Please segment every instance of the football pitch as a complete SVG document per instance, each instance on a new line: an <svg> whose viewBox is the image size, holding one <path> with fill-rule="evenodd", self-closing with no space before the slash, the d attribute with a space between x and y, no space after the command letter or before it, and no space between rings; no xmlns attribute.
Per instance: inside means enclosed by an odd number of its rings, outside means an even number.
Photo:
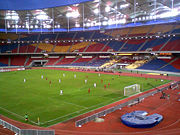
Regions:
<svg viewBox="0 0 180 135"><path fill-rule="evenodd" d="M29 124L38 124L38 116L40 121L38 125L46 127L60 122L66 121L72 118L93 110L104 106L119 100L126 98L123 94L124 87L135 84L140 84L142 92L153 88L147 84L150 83L154 85L154 86L158 86L169 82L169 80L151 79L149 78L147 79L139 77L121 76L104 74L92 73L78 72L57 70L41 69L32 69L34 70L17 71L0 73L0 113L8 117L19 121L24 122L24 115L27 113L29 117ZM63 90L63 94L60 94L60 90ZM94 87L94 83L96 83L97 87ZM85 84L85 79L87 81ZM106 88L103 86L106 85Z"/></svg>

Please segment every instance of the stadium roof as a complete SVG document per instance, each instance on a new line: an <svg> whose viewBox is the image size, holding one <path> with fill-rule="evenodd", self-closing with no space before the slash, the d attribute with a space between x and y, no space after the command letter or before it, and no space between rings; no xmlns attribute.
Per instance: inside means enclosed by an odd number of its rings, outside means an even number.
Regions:
<svg viewBox="0 0 180 135"><path fill-rule="evenodd" d="M145 22L155 20L173 18L180 16L180 0L93 0L95 1L89 0L50 0L52 1L46 0L33 0L29 1L21 0L6 0L0 2L0 29L9 29L7 30L14 29L52 29L61 28L65 29L76 28L98 27L112 25L124 24L141 22Z"/></svg>

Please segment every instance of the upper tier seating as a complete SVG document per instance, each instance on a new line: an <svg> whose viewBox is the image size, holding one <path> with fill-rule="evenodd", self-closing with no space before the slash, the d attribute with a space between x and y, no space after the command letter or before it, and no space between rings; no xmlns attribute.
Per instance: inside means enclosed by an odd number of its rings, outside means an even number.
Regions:
<svg viewBox="0 0 180 135"><path fill-rule="evenodd" d="M154 51L158 51L160 48L163 52L168 50L173 51L180 50L179 40L180 40L179 36L177 35L174 37L154 38L149 39L124 39L104 41L83 41L85 42L76 41L74 40L85 39L101 39L114 38L119 37L119 38L127 36L129 37L140 36L153 35L172 34L176 34L180 33L180 24L161 24L159 25L154 25L135 27L118 29L106 30L104 32L98 31L64 32L47 34L45 33L39 34L41 33L26 34L4 33L0 33L0 53L5 53L8 51L14 53L30 53L51 52L73 52L77 50L81 52L104 51L108 51L110 48L113 51L136 51L140 48L140 51L144 51L148 48L153 48ZM59 42L50 42L55 40L62 40ZM47 42L49 43L42 43L38 41ZM30 40L30 43L25 42ZM10 43L6 43L7 40ZM65 40L67 42L61 42ZM166 44L166 47L162 46Z"/></svg>

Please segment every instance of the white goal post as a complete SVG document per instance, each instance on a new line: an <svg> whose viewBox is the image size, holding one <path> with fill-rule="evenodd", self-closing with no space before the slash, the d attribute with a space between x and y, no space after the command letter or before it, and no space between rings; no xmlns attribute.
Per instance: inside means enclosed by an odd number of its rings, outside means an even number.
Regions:
<svg viewBox="0 0 180 135"><path fill-rule="evenodd" d="M129 96L133 94L141 92L140 91L140 85L139 84L136 84L132 85L124 87L124 96Z"/></svg>

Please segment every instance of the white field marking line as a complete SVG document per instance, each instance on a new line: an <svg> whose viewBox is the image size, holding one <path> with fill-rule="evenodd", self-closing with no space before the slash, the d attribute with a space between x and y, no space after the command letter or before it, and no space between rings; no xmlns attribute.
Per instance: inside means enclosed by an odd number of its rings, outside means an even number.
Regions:
<svg viewBox="0 0 180 135"><path fill-rule="evenodd" d="M4 108L0 107L0 109L1 109L9 113L14 115L15 116L21 118L19 119L24 119L24 117L18 114L8 110ZM39 124L31 120L28 120L31 122L35 124Z"/></svg>
<svg viewBox="0 0 180 135"><path fill-rule="evenodd" d="M112 101L112 99L107 101L106 101L99 104L97 104L93 106L87 107L89 108L84 109L71 113L68 114L54 119L41 123L43 124L56 120L60 118L62 118L75 113L78 112L80 112L84 110L89 109L102 104L106 102ZM84 113L78 114L74 116L69 119L68 120L72 119L76 117L90 112L103 107L109 105L108 103L107 105L101 106L92 110L88 111ZM56 124L53 124L47 127L51 127L50 126L58 124L58 123L54 123ZM68 121L66 120L59 122L60 123L65 122L63 121ZM111 102L110 104L112 104Z"/></svg>
<svg viewBox="0 0 180 135"><path fill-rule="evenodd" d="M86 112L81 114L76 115L73 117L67 120L69 120L79 116L93 111L98 109L109 105L120 101L127 98L132 97L141 93L135 93L137 94L131 95L128 97L124 98L120 97L114 99L123 98L119 100L108 104L103 106L101 106L92 110ZM106 103L104 102L90 107L88 107L88 109L93 108L95 106L97 106L101 104ZM50 125L47 127L50 127L57 124L61 123L65 121L68 121L66 120L62 121L61 122ZM170 82L163 84L158 86L158 87L171 83ZM58 118L50 120L51 121L57 120L57 119L61 117L58 117ZM82 110L86 110L84 109L80 110L75 112L81 112ZM50 122L48 121L45 122L41 124L44 124ZM150 88L149 90L143 91L145 92L151 90ZM74 114L72 113L68 114L67 115L67 116L71 114ZM107 101L111 101L113 100L109 100ZM60 116L63 117L65 116ZM152 89L154 89L153 87ZM144 92L140 92L142 93Z"/></svg>
<svg viewBox="0 0 180 135"><path fill-rule="evenodd" d="M56 118L48 121L46 121L40 124L43 124L54 121L58 119L63 118L72 114L79 112L83 110L87 110L85 109L81 109L81 110L70 113Z"/></svg>
<svg viewBox="0 0 180 135"><path fill-rule="evenodd" d="M56 120L65 117L78 112L78 113L84 110L89 109L99 105L105 103L105 102L103 102L99 104L97 104L93 106L91 106L84 109L82 109L78 111L64 115L60 117L58 117L54 119L42 123L42 124L48 123L48 122L55 121ZM91 111L101 108L100 106L99 108L95 108L95 109L89 111L84 113L82 113L85 114L85 113L91 112ZM79 114L75 116L76 117L83 114ZM111 100L108 100L108 101L111 101ZM71 119L75 117L72 117ZM106 105L104 105L105 107ZM66 119L65 121L67 121ZM106 102L107 102L107 101ZM62 121L61 122L62 122ZM54 124L53 125L54 125Z"/></svg>
<svg viewBox="0 0 180 135"><path fill-rule="evenodd" d="M77 106L79 107L88 109L89 108L84 106L78 105L70 102L62 101L65 103Z"/></svg>

